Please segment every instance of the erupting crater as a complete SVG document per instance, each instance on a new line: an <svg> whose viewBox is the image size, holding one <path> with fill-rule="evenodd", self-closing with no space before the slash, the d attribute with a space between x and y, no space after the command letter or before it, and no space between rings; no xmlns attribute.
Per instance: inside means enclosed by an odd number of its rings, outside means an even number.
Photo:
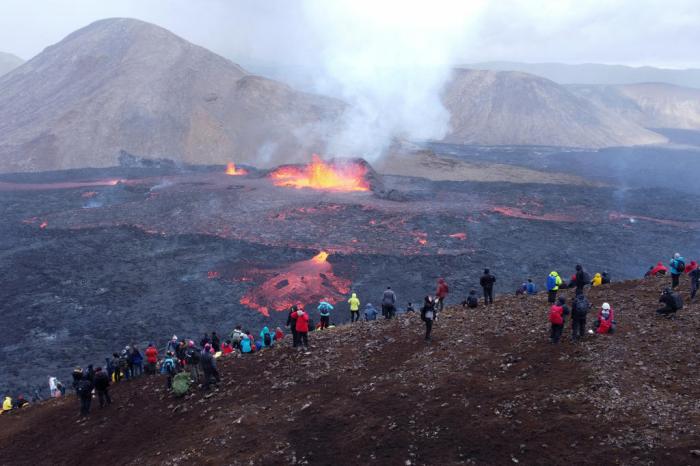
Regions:
<svg viewBox="0 0 700 466"><path fill-rule="evenodd" d="M368 167L356 161L340 162L325 162L318 155L314 154L311 163L305 166L283 166L272 171L269 175L275 185L284 187L305 188L343 192L362 191L370 191L370 185L366 178Z"/></svg>
<svg viewBox="0 0 700 466"><path fill-rule="evenodd" d="M295 304L317 303L323 300L333 304L343 300L350 290L351 281L334 275L331 264L327 261L329 254L322 250L320 253L308 260L293 263L286 267L279 269L258 269L248 270L240 280L249 281L252 277L265 279L262 283L249 291L240 299L240 304L256 310L269 318L270 310L279 312L285 311Z"/></svg>
<svg viewBox="0 0 700 466"><path fill-rule="evenodd" d="M225 174L231 176L238 176L247 175L248 171L244 169L236 167L235 163L231 162L229 162L225 171Z"/></svg>

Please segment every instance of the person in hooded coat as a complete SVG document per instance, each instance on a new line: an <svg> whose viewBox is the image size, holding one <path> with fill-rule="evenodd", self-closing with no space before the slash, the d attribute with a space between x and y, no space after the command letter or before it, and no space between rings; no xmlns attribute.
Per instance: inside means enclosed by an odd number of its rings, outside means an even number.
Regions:
<svg viewBox="0 0 700 466"><path fill-rule="evenodd" d="M462 307L467 307L473 309L478 307L478 298L476 290L472 289L467 297L462 303Z"/></svg>
<svg viewBox="0 0 700 466"><path fill-rule="evenodd" d="M575 297L572 307L572 339L574 342L584 337L586 325L587 315L591 306L589 302L583 294L583 292Z"/></svg>
<svg viewBox="0 0 700 466"><path fill-rule="evenodd" d="M211 344L206 344L202 352L200 361L202 366L204 379L203 390L208 390L211 382L219 383L220 379L215 359L211 352L212 348Z"/></svg>
<svg viewBox="0 0 700 466"><path fill-rule="evenodd" d="M435 310L441 312L444 308L444 302L449 292L449 288L444 278L439 278L437 284L436 295L437 301Z"/></svg>
<svg viewBox="0 0 700 466"><path fill-rule="evenodd" d="M11 411L13 408L13 403L12 398L8 395L6 395L4 399L1 412L3 413Z"/></svg>
<svg viewBox="0 0 700 466"><path fill-rule="evenodd" d="M245 332L242 336L240 343L241 352L245 354L253 352L252 351L252 342L250 338Z"/></svg>
<svg viewBox="0 0 700 466"><path fill-rule="evenodd" d="M215 353L220 352L221 350L221 342L220 338L215 331L212 331L211 336L211 345Z"/></svg>
<svg viewBox="0 0 700 466"><path fill-rule="evenodd" d="M280 327L277 327L275 333L274 338L276 343L281 342L284 338L285 334L284 333Z"/></svg>
<svg viewBox="0 0 700 466"><path fill-rule="evenodd" d="M109 390L110 380L108 374L99 367L96 370L94 380L94 385L95 391L98 396L99 404L101 408L111 405L112 400L109 394Z"/></svg>
<svg viewBox="0 0 700 466"><path fill-rule="evenodd" d="M601 278L601 282L603 285L612 283L611 282L611 280L609 272L605 271L602 274Z"/></svg>
<svg viewBox="0 0 700 466"><path fill-rule="evenodd" d="M348 301L349 306L351 315L351 323L357 322L359 319L360 300L357 297L356 293L353 293Z"/></svg>
<svg viewBox="0 0 700 466"><path fill-rule="evenodd" d="M434 320L435 316L435 303L430 296L426 296L421 310L421 318L425 323L426 328L425 337L426 342L431 342L431 333Z"/></svg>
<svg viewBox="0 0 700 466"><path fill-rule="evenodd" d="M597 334L614 334L616 329L616 323L614 320L614 313L609 303L604 303L599 311L597 319L594 323L594 327Z"/></svg>
<svg viewBox="0 0 700 466"><path fill-rule="evenodd" d="M391 319L394 315L396 311L396 305L397 299L396 295L389 285L383 294L381 303L382 307L382 315L387 319Z"/></svg>
<svg viewBox="0 0 700 466"><path fill-rule="evenodd" d="M551 271L547 278L546 286L548 293L548 303L554 304L556 301L558 291L562 284L562 279L556 271Z"/></svg>
<svg viewBox="0 0 700 466"><path fill-rule="evenodd" d="M602 285L602 276L600 273L596 273L593 278L591 282L591 284L594 288L595 287Z"/></svg>
<svg viewBox="0 0 700 466"><path fill-rule="evenodd" d="M665 276L668 270L667 267L666 268L660 260L659 262L657 262L656 266L651 267L649 271L647 272L647 276L656 277Z"/></svg>
<svg viewBox="0 0 700 466"><path fill-rule="evenodd" d="M489 268L484 269L484 273L480 279L480 284L483 290L484 297L484 301L485 305L493 304L493 290L496 279L495 275L491 274Z"/></svg>
<svg viewBox="0 0 700 466"><path fill-rule="evenodd" d="M549 321L551 325L550 334L550 341L554 344L558 344L562 335L565 322L565 316L568 315L569 311L566 305L566 301L564 297L559 297L557 303L553 304L550 308Z"/></svg>
<svg viewBox="0 0 700 466"><path fill-rule="evenodd" d="M295 325L296 323L294 316L296 315L298 309L296 305L292 305L289 312L286 324L287 327L289 327L292 334L293 340L293 346L294 348L298 347L299 342L297 333Z"/></svg>
<svg viewBox="0 0 700 466"><path fill-rule="evenodd" d="M156 368L158 360L158 351L153 343L149 343L149 344L145 352L146 360L146 373L149 375L155 375L156 371Z"/></svg>
<svg viewBox="0 0 700 466"><path fill-rule="evenodd" d="M309 317L307 313L302 310L304 309L298 309L294 317L295 324L297 332L299 336L299 344L303 346L305 350L308 350L308 343L309 321Z"/></svg>
<svg viewBox="0 0 700 466"><path fill-rule="evenodd" d="M574 278L576 290L575 294L582 294L585 286L587 284L590 282L590 276L586 273L581 264L577 264L575 268L576 269L575 280Z"/></svg>
<svg viewBox="0 0 700 466"><path fill-rule="evenodd" d="M89 415L91 404L92 398L93 384L87 377L83 377L78 383L77 393L80 403L80 415L84 417Z"/></svg>
<svg viewBox="0 0 700 466"><path fill-rule="evenodd" d="M378 313L379 312L375 309L371 303L367 303L365 307L364 314L365 321L372 321L376 320Z"/></svg>
<svg viewBox="0 0 700 466"><path fill-rule="evenodd" d="M334 309L332 305L326 301L321 301L317 309L320 315L320 329L327 329L330 325L330 312Z"/></svg>
<svg viewBox="0 0 700 466"><path fill-rule="evenodd" d="M692 303L700 286L700 268L696 268L689 273L690 283L690 299Z"/></svg>
<svg viewBox="0 0 700 466"><path fill-rule="evenodd" d="M188 347L185 354L185 358L187 365L190 370L190 378L193 383L198 383L200 379L200 372L199 372L201 357L201 350L195 346L195 342L192 340L188 340Z"/></svg>
<svg viewBox="0 0 700 466"><path fill-rule="evenodd" d="M274 345L274 337L267 326L264 326L259 335L262 343L262 348L268 348Z"/></svg>
<svg viewBox="0 0 700 466"><path fill-rule="evenodd" d="M684 272L685 268L685 260L679 253L675 253L669 264L670 265L670 269L672 281L672 290L679 286L680 275Z"/></svg>

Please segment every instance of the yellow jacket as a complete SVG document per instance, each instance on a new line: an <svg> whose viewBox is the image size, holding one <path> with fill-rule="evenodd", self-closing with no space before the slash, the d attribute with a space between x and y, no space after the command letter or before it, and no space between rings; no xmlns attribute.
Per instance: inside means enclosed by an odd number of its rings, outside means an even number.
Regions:
<svg viewBox="0 0 700 466"><path fill-rule="evenodd" d="M6 396L3 403L2 408L3 411L8 411L12 410L12 401L11 397L7 396Z"/></svg>
<svg viewBox="0 0 700 466"><path fill-rule="evenodd" d="M600 286L602 283L602 277L600 273L596 273L591 283L593 287L598 286Z"/></svg>
<svg viewBox="0 0 700 466"><path fill-rule="evenodd" d="M353 311L359 311L360 305L360 300L357 298L356 293L352 293L352 295L348 302L350 306L350 310Z"/></svg>

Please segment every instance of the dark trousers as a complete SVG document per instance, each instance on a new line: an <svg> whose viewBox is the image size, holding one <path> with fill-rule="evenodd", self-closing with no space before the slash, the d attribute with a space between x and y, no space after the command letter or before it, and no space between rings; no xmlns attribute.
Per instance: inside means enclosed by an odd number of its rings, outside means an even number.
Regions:
<svg viewBox="0 0 700 466"><path fill-rule="evenodd" d="M291 330L293 342L293 347L295 348L299 346L299 334L294 327L293 325L291 329Z"/></svg>
<svg viewBox="0 0 700 466"><path fill-rule="evenodd" d="M433 320L431 319L426 319L425 321L426 329L425 340L430 340L431 338L431 333L433 325Z"/></svg>
<svg viewBox="0 0 700 466"><path fill-rule="evenodd" d="M548 302L553 304L554 303L556 302L557 294L557 290L552 290L548 291Z"/></svg>
<svg viewBox="0 0 700 466"><path fill-rule="evenodd" d="M442 298L438 298L438 300L436 310L440 312L443 311L444 307L444 302L445 298L443 296Z"/></svg>
<svg viewBox="0 0 700 466"><path fill-rule="evenodd" d="M493 288L491 287L487 288L485 287L483 288L484 300L486 305L494 303L493 302Z"/></svg>
<svg viewBox="0 0 700 466"><path fill-rule="evenodd" d="M679 284L679 282L680 274L671 274L672 282L672 288L676 288Z"/></svg>
<svg viewBox="0 0 700 466"><path fill-rule="evenodd" d="M351 323L353 323L357 321L359 321L359 311L351 311Z"/></svg>
<svg viewBox="0 0 700 466"><path fill-rule="evenodd" d="M394 305L388 304L382 304L382 314L385 318L386 319L390 319L392 318L395 311Z"/></svg>
<svg viewBox="0 0 700 466"><path fill-rule="evenodd" d="M572 339L575 341L583 337L585 332L586 322L586 317L582 318L572 318Z"/></svg>
<svg viewBox="0 0 700 466"><path fill-rule="evenodd" d="M559 343L561 337L563 332L563 329L564 325L562 324L551 324L551 328L550 337L552 343Z"/></svg>
<svg viewBox="0 0 700 466"><path fill-rule="evenodd" d="M220 381L218 370L214 368L210 369L206 369L202 372L204 372L204 377L203 390L208 390L210 385L212 381L215 383L219 383Z"/></svg>
<svg viewBox="0 0 700 466"><path fill-rule="evenodd" d="M329 326L329 322L330 316L321 316L320 319L320 324L321 324L320 328L323 329L328 328Z"/></svg>
<svg viewBox="0 0 700 466"><path fill-rule="evenodd" d="M104 407L106 403L108 407L111 403L111 397L110 397L108 388L104 390L96 390L98 397L100 407Z"/></svg>
<svg viewBox="0 0 700 466"><path fill-rule="evenodd" d="M143 365L142 363L140 364L134 364L132 367L132 377L136 377L142 375L143 373Z"/></svg>
<svg viewBox="0 0 700 466"><path fill-rule="evenodd" d="M698 290L698 282L694 281L696 280L691 280L691 290L690 299L693 300Z"/></svg>
<svg viewBox="0 0 700 466"><path fill-rule="evenodd" d="M659 314L666 315L672 314L676 312L676 310L671 307L667 305L662 308L656 310L658 311L655 311Z"/></svg>
<svg viewBox="0 0 700 466"><path fill-rule="evenodd" d="M297 332L298 334L298 340L299 340L298 344L303 346L304 348L308 348L308 332Z"/></svg>
<svg viewBox="0 0 700 466"><path fill-rule="evenodd" d="M85 416L89 415L92 397L91 393L89 396L85 397L81 396L80 399L80 412L81 416Z"/></svg>

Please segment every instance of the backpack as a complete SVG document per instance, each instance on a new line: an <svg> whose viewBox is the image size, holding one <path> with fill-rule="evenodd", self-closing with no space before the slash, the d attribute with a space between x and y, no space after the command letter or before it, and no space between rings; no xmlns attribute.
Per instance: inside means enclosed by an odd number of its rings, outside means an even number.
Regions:
<svg viewBox="0 0 700 466"><path fill-rule="evenodd" d="M561 306L553 305L550 309L549 322L555 325L562 325L564 322L563 317L564 311Z"/></svg>
<svg viewBox="0 0 700 466"><path fill-rule="evenodd" d="M681 259L676 259L675 264L675 269L679 272L684 272L686 267L685 262Z"/></svg>
<svg viewBox="0 0 700 466"><path fill-rule="evenodd" d="M264 344L267 348L267 346L271 346L272 342L272 339L270 334L269 333L265 333L263 338Z"/></svg>
<svg viewBox="0 0 700 466"><path fill-rule="evenodd" d="M557 285L556 284L556 277L551 275L549 275L546 282L547 288L548 291L552 291Z"/></svg>
<svg viewBox="0 0 700 466"><path fill-rule="evenodd" d="M175 373L175 366L174 361L170 358L165 360L164 361L161 367L161 374L171 374Z"/></svg>
<svg viewBox="0 0 700 466"><path fill-rule="evenodd" d="M675 292L671 294L671 295L673 302L673 304L676 310L679 310L683 308L683 302L682 297L679 293Z"/></svg>
<svg viewBox="0 0 700 466"><path fill-rule="evenodd" d="M189 374L184 373L180 373L173 378L172 385L172 393L176 396L180 397L185 395L188 391L190 387L190 378Z"/></svg>
<svg viewBox="0 0 700 466"><path fill-rule="evenodd" d="M468 306L473 308L478 306L478 298L477 298L473 295L469 295L466 300Z"/></svg>
<svg viewBox="0 0 700 466"><path fill-rule="evenodd" d="M573 317L578 318L585 318L590 308L590 304L586 298L582 295L574 301L574 308Z"/></svg>
<svg viewBox="0 0 700 466"><path fill-rule="evenodd" d="M82 398L86 398L92 391L92 384L87 380L83 380L78 383L77 390L77 394Z"/></svg>

